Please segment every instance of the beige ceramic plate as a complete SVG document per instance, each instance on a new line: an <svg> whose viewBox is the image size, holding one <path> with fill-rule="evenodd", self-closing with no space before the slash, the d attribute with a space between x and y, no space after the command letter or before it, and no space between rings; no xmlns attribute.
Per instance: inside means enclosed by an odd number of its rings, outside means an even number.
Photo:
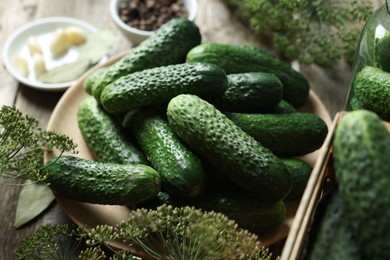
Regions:
<svg viewBox="0 0 390 260"><path fill-rule="evenodd" d="M123 54L112 58L104 64L95 67L82 76L78 82L66 91L54 110L48 125L48 130L58 131L67 135L73 139L78 145L78 156L87 159L94 159L84 140L78 127L77 120L77 112L79 104L84 98L89 97L83 88L83 80L94 71L101 67L110 65L119 59ZM92 227L101 224L115 225L124 220L131 214L131 210L125 206L113 206L82 203L62 198L57 196L56 199L62 209L69 217L73 221L78 225ZM299 203L299 201L296 201L287 203L287 217L282 225L276 230L269 234L260 237L265 247L269 246L285 238L287 235ZM324 106L314 92L310 90L310 95L308 101L300 111L305 112L311 112L317 114L330 126L331 120ZM313 165L318 155L318 150L301 158ZM45 154L45 161L57 154ZM112 246L123 247L118 242Z"/></svg>

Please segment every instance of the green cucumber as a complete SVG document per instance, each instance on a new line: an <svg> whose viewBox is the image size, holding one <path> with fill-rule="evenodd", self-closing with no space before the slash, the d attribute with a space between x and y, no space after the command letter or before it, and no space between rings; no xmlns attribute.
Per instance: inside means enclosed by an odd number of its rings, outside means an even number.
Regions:
<svg viewBox="0 0 390 260"><path fill-rule="evenodd" d="M366 66L360 72L356 74L354 81L354 94L360 103L365 109L370 110L379 114L382 118L386 120L390 120L390 73L374 67Z"/></svg>
<svg viewBox="0 0 390 260"><path fill-rule="evenodd" d="M293 106L286 101L282 99L276 106L265 111L264 112L264 113L275 114L281 114L296 113L297 111Z"/></svg>
<svg viewBox="0 0 390 260"><path fill-rule="evenodd" d="M290 192L284 201L289 201L301 198L303 194L312 171L312 166L308 163L302 160L294 158L281 158L285 166L290 174L292 178L292 187ZM218 168L216 169L208 165L207 166L207 177L206 188L207 192L236 192L242 190L236 183L229 179L224 176L223 172Z"/></svg>
<svg viewBox="0 0 390 260"><path fill-rule="evenodd" d="M361 103L356 97L352 97L350 100L349 105L349 110L358 110L365 109Z"/></svg>
<svg viewBox="0 0 390 260"><path fill-rule="evenodd" d="M239 227L243 228L258 234L263 234L274 229L282 223L286 216L286 208L283 201L278 201L269 203L265 203L244 193L239 193L210 193L195 203L195 207L199 208L206 211L213 211L221 213L225 215L231 219L235 220Z"/></svg>
<svg viewBox="0 0 390 260"><path fill-rule="evenodd" d="M336 187L326 193L322 198L318 204L315 211L314 220L309 230L307 241L304 247L301 259L304 260L351 260L362 259L359 252L360 245L357 243L356 238L349 225L349 221L345 216L345 205Z"/></svg>
<svg viewBox="0 0 390 260"><path fill-rule="evenodd" d="M224 174L222 169L218 167L214 167L206 160L202 158L203 159L202 161L206 172L205 193L205 194L209 193L222 192L236 192L238 191L247 192L235 182L228 177Z"/></svg>
<svg viewBox="0 0 390 260"><path fill-rule="evenodd" d="M94 156L99 161L117 163L150 164L149 163L144 155L133 143L129 134L125 133L125 129L121 125L119 121L111 115L106 112L97 102L94 97L90 96L83 100L80 104L77 113L77 118L78 126L86 144L87 144Z"/></svg>
<svg viewBox="0 0 390 260"><path fill-rule="evenodd" d="M127 112L138 108L155 105L166 104L174 97L179 94L185 93L206 96L220 95L226 90L227 82L227 77L223 70L216 65L204 63L197 63L185 64L163 66L132 73L117 80L105 88L101 95L101 102L104 108L110 113L115 113Z"/></svg>
<svg viewBox="0 0 390 260"><path fill-rule="evenodd" d="M274 74L259 72L250 72L246 73L240 73L227 75L228 81L227 89L223 95L219 97L212 98L208 101L222 111L241 112L249 112L247 113L260 112L275 107L282 99L283 91L283 87L279 79Z"/></svg>
<svg viewBox="0 0 390 260"><path fill-rule="evenodd" d="M65 198L95 204L126 205L132 205L147 201L157 196L161 188L160 176L154 169L148 166L139 164L139 165L106 163L89 160L71 156L62 156L53 158L47 162L43 169L43 173L46 177L45 182L49 184L54 193Z"/></svg>
<svg viewBox="0 0 390 260"><path fill-rule="evenodd" d="M183 94L175 97L169 102L167 112L169 122L175 132L179 137L183 141L195 152L209 162L214 168L218 168L224 173L226 177L231 179L244 189L255 195L260 199L264 201L276 201L285 198L290 191L292 183L291 177L282 161L266 148L242 130L211 104L194 95Z"/></svg>
<svg viewBox="0 0 390 260"><path fill-rule="evenodd" d="M286 216L286 207L284 202L280 201L268 203L265 203L251 196L244 192L209 192L199 199L191 202L189 205L206 211L213 211L221 213L236 221L240 228L243 228L255 233L261 234L272 231L283 222ZM179 200L172 198L169 193L161 192L152 200L137 206L140 208L155 209L164 204L170 205L174 207L182 207L188 205Z"/></svg>
<svg viewBox="0 0 390 260"><path fill-rule="evenodd" d="M176 18L170 20L159 28L150 36L118 61L102 72L100 76L92 75L89 77L95 77L92 92L95 98L100 102L100 96L103 89L112 82L128 74L150 68L181 63L185 62L186 55L190 49L201 43L201 37L199 29L194 22L184 18ZM97 70L95 73L99 73Z"/></svg>
<svg viewBox="0 0 390 260"><path fill-rule="evenodd" d="M293 200L301 198L304 192L311 174L312 170L312 166L308 163L302 160L293 158L283 158L282 160L286 167L292 177L292 188L285 200Z"/></svg>
<svg viewBox="0 0 390 260"><path fill-rule="evenodd" d="M348 113L341 118L337 126L333 143L334 149L333 153L336 178L338 182L341 195L345 205L346 218L350 220L350 224L355 233L358 240L356 243L360 244L364 259L390 259L390 234L389 230L390 222L390 211L388 210L390 203L390 166L389 162L390 154L390 135L383 122L375 113L367 110L357 110Z"/></svg>
<svg viewBox="0 0 390 260"><path fill-rule="evenodd" d="M385 71L390 72L390 61L389 63L390 58L390 54L389 50L390 46L390 32L386 30L383 28L384 30L383 37L379 38L375 36L374 51L374 55L375 67L377 67Z"/></svg>
<svg viewBox="0 0 390 260"><path fill-rule="evenodd" d="M225 113L227 117L247 133L278 156L300 156L315 151L321 147L328 132L328 128L326 124L318 115L309 113L272 114L257 114L235 113Z"/></svg>
<svg viewBox="0 0 390 260"><path fill-rule="evenodd" d="M97 70L92 73L86 78L85 79L83 83L83 87L86 92L91 95L93 94L92 91L94 83L108 68L109 67L103 67Z"/></svg>
<svg viewBox="0 0 390 260"><path fill-rule="evenodd" d="M139 145L151 163L152 167L160 173L163 186L168 193L174 197L183 200L189 200L197 198L202 195L204 188L204 171L200 159L187 148L181 142L173 131L165 118L154 110L150 109L144 109L136 112L126 118L125 125L131 129Z"/></svg>
<svg viewBox="0 0 390 260"><path fill-rule="evenodd" d="M261 71L275 74L281 81L283 85L283 98L295 107L300 107L307 101L309 93L309 84L303 75L292 68L292 67L269 54L261 48L252 46L228 44L224 44L208 42L209 43L203 43L191 49L187 55L187 62L207 62L218 65L225 70L226 74Z"/></svg>

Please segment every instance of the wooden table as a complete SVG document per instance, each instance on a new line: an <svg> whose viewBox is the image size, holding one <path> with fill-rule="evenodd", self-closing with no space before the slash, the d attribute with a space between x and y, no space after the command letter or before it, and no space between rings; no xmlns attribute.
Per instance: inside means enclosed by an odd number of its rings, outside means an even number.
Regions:
<svg viewBox="0 0 390 260"><path fill-rule="evenodd" d="M106 28L113 25L108 9L109 0L26 0L22 1L6 0L0 0L0 49L2 49L6 39L13 31L27 22L40 18L52 16L68 16L84 20L100 29ZM69 221L67 217L55 203L37 219L33 222L17 230L13 227L16 205L20 188L15 186L0 186L0 260L15 259L15 250L19 242L42 225L53 223L64 223ZM250 44L262 46L261 42L243 25L235 18L231 16L231 12L227 8L222 0L199 0L199 10L196 21L200 28L204 40L226 43ZM4 66L0 66L0 106L15 104L21 111L39 118L41 128L45 128L51 115L53 109L62 95L62 92L46 92L34 89L18 83L6 70ZM351 68L341 60L337 65L329 69L324 69L314 65L301 68L302 72L308 79L312 88L323 101L332 119L336 112L342 110L351 75ZM129 48L131 44L118 32L112 54L118 53ZM385 0L373 0L376 6L380 5Z"/></svg>

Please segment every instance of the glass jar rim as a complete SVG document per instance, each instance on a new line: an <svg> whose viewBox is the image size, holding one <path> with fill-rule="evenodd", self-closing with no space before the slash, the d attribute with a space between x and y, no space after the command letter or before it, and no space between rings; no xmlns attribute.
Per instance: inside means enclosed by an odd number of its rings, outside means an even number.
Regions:
<svg viewBox="0 0 390 260"><path fill-rule="evenodd" d="M390 0L386 0L386 7L388 12L390 13Z"/></svg>

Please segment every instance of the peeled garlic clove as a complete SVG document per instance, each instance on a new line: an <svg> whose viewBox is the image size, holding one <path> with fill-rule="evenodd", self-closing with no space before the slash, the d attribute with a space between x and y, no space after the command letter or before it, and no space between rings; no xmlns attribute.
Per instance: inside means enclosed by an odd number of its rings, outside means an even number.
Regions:
<svg viewBox="0 0 390 260"><path fill-rule="evenodd" d="M33 55L33 63L34 71L36 75L37 77L46 71L46 66L45 61L42 55L37 53Z"/></svg>
<svg viewBox="0 0 390 260"><path fill-rule="evenodd" d="M70 44L79 45L85 42L87 38L85 30L79 27L75 26L70 26L64 29L65 33L67 36L70 43Z"/></svg>
<svg viewBox="0 0 390 260"><path fill-rule="evenodd" d="M23 76L27 76L29 73L29 71L27 59L19 54L16 54L13 58L13 63L15 67Z"/></svg>
<svg viewBox="0 0 390 260"><path fill-rule="evenodd" d="M42 49L36 38L37 37L32 36L28 38L27 43L28 48L31 55L38 53L42 54Z"/></svg>
<svg viewBox="0 0 390 260"><path fill-rule="evenodd" d="M53 37L50 43L50 50L55 57L59 56L67 52L71 44L70 43L66 33L65 33L64 29L60 28L58 28L54 33Z"/></svg>

